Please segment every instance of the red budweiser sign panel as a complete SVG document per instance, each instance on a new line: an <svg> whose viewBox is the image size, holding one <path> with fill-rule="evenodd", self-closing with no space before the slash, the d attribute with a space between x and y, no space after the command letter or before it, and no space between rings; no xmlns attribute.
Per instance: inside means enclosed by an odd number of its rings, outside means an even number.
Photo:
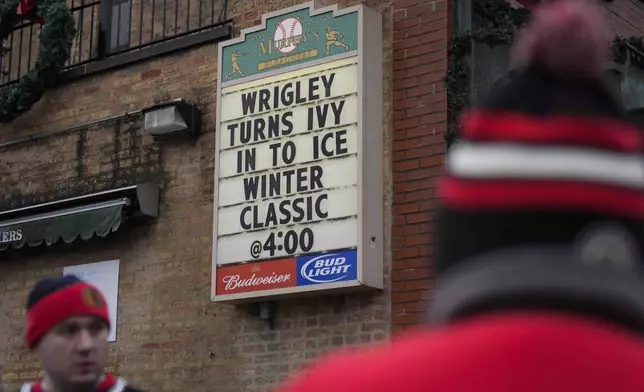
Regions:
<svg viewBox="0 0 644 392"><path fill-rule="evenodd" d="M274 289L292 287L296 287L296 275L297 267L295 258L286 259L221 267L217 269L216 295L221 295L241 293Z"/></svg>

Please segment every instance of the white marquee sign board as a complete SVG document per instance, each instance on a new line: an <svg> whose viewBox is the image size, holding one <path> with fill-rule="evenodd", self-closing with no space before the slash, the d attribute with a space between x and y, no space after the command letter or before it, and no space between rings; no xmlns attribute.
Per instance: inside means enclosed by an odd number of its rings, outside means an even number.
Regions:
<svg viewBox="0 0 644 392"><path fill-rule="evenodd" d="M215 301L256 299L289 294L353 288L383 288L382 75L382 27L380 14L364 6L340 9L335 6L317 10L310 3L263 16L263 25L242 32L241 37L219 45L217 128L212 296Z"/></svg>

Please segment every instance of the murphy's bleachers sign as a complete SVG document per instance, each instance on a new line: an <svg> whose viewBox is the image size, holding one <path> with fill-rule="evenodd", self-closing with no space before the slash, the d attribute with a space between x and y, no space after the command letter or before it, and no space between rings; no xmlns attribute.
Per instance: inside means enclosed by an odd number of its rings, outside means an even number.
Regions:
<svg viewBox="0 0 644 392"><path fill-rule="evenodd" d="M380 14L364 6L340 9L335 6L317 10L310 3L263 16L261 26L242 31L240 38L219 44L217 130L212 300L242 300L315 291L383 287L382 77L382 27Z"/></svg>

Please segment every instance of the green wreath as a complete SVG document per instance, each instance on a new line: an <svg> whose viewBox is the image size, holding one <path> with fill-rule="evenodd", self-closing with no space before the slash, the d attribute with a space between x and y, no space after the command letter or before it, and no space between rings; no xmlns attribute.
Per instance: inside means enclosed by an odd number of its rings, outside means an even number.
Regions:
<svg viewBox="0 0 644 392"><path fill-rule="evenodd" d="M45 90L56 85L59 76L70 56L71 47L76 30L73 16L65 0L36 0L36 8L26 16L40 19L45 22L40 34L40 47L39 54L32 69L17 82L0 88L0 123L8 123L31 109L35 103L40 100ZM16 23L20 21L22 17L16 14L20 0L0 0L0 40L5 40L11 33Z"/></svg>
<svg viewBox="0 0 644 392"><path fill-rule="evenodd" d="M448 128L444 135L448 147L458 139L457 129L459 116L464 108L469 104L470 90L470 69L468 61L468 56L473 42L483 43L492 48L513 43L515 33L529 20L531 13L525 8L515 9L505 0L475 0L477 6L479 6L487 17L487 25L473 32L467 32L453 36L448 49L448 69L444 79L447 91L448 113ZM614 61L621 64L625 62L629 46L644 54L644 39L640 37L616 37L612 43L612 52ZM633 60L644 66L644 59L638 58Z"/></svg>

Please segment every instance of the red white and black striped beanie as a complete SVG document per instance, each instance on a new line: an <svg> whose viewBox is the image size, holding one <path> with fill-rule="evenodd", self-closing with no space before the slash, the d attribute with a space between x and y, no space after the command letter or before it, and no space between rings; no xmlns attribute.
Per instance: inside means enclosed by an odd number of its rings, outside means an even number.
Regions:
<svg viewBox="0 0 644 392"><path fill-rule="evenodd" d="M441 205L437 215L436 263L438 272L442 273L476 256L503 249L531 246L551 246L568 248L584 257L639 264L644 262L644 180L643 139L641 131L627 122L621 101L604 80L602 68L608 45L600 12L577 2L567 1L544 6L538 11L532 24L525 29L514 48L516 69L497 85L481 105L468 111L461 120L460 131L461 140L451 147L446 160L446 173L438 188Z"/></svg>

